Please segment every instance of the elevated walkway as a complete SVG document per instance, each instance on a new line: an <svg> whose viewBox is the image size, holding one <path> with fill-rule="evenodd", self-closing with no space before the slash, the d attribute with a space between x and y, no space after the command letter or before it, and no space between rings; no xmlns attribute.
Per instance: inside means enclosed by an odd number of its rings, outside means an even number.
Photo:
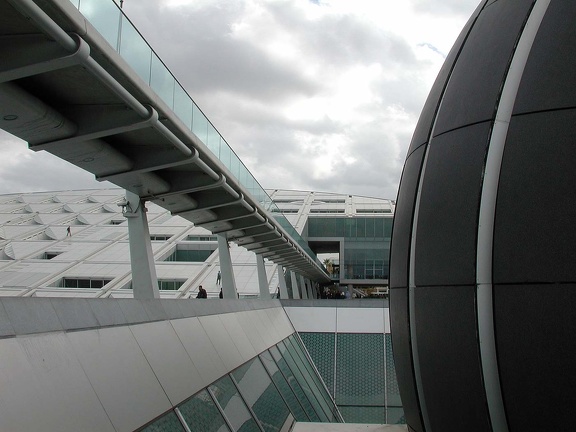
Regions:
<svg viewBox="0 0 576 432"><path fill-rule="evenodd" d="M95 9L90 2L59 0L0 0L0 35L2 39L0 75L0 127L28 142L33 151L45 150L95 175L98 180L107 180L138 196L142 202L150 201L184 218L312 280L325 281L330 280L319 261L222 137L114 2L102 0Z"/></svg>

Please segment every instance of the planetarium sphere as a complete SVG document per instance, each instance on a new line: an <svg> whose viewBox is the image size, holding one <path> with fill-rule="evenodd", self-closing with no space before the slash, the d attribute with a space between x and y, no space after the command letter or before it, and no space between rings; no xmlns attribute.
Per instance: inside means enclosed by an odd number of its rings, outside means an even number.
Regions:
<svg viewBox="0 0 576 432"><path fill-rule="evenodd" d="M576 0L483 0L466 24L444 64L426 102L410 144L397 199L390 260L390 311L395 363L406 420L411 431L513 431L576 430L576 207Z"/></svg>

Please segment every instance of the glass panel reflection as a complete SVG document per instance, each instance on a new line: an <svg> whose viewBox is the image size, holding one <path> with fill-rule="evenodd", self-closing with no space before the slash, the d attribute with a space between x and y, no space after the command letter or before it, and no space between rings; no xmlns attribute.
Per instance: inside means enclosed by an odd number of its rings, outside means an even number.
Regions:
<svg viewBox="0 0 576 432"><path fill-rule="evenodd" d="M170 72L166 68L159 58L154 53L152 57L150 86L171 109L174 105L174 87L175 81Z"/></svg>
<svg viewBox="0 0 576 432"><path fill-rule="evenodd" d="M230 430L220 412L214 403L211 397L205 389L178 407L179 410L186 423L191 431L206 432L227 432Z"/></svg>
<svg viewBox="0 0 576 432"><path fill-rule="evenodd" d="M320 378L314 370L310 362L302 350L295 336L292 335L283 341L295 362L297 363L311 390L321 406L328 419L332 422L337 421L337 418L335 414L336 409L329 396Z"/></svg>
<svg viewBox="0 0 576 432"><path fill-rule="evenodd" d="M119 52L124 59L134 70L142 80L148 84L150 83L150 76L151 58L152 50L129 21L125 18L123 18L121 39Z"/></svg>
<svg viewBox="0 0 576 432"><path fill-rule="evenodd" d="M180 84L176 82L174 92L174 111L183 123L190 129L192 128L192 118L193 104L190 98Z"/></svg>
<svg viewBox="0 0 576 432"><path fill-rule="evenodd" d="M79 5L79 10L114 49L117 49L118 38L118 34L121 12L114 2L104 2L100 0L82 0Z"/></svg>
<svg viewBox="0 0 576 432"><path fill-rule="evenodd" d="M262 361L262 362L287 403L296 421L309 421L310 419L304 410L284 376L276 364L271 355L267 350L259 355Z"/></svg>
<svg viewBox="0 0 576 432"><path fill-rule="evenodd" d="M206 118L199 108L194 104L193 107L193 122L192 131L202 142L206 143L207 139L208 127L208 122Z"/></svg>
<svg viewBox="0 0 576 432"><path fill-rule="evenodd" d="M286 361L283 357L277 346L273 346L269 350L277 364L287 381L312 422L319 422L321 420L305 392Z"/></svg>
<svg viewBox="0 0 576 432"><path fill-rule="evenodd" d="M236 381L241 392L248 404L265 430L271 432L279 432L289 416L289 410L281 396L262 365L258 357L256 357L233 372L232 375Z"/></svg>
<svg viewBox="0 0 576 432"><path fill-rule="evenodd" d="M232 380L229 376L225 376L215 383L208 387L220 405L233 428L238 431L247 432L260 432L260 428L252 417L244 402L238 392Z"/></svg>

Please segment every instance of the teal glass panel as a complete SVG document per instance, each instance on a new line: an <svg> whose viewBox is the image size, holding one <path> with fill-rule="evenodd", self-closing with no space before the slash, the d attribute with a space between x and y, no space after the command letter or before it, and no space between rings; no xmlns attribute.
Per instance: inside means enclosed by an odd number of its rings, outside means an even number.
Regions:
<svg viewBox="0 0 576 432"><path fill-rule="evenodd" d="M299 333L301 338L305 345L327 387L334 397L334 376L335 354L335 333Z"/></svg>
<svg viewBox="0 0 576 432"><path fill-rule="evenodd" d="M141 432L184 432L184 429L174 412L170 411L165 415L161 417L143 429L141 429Z"/></svg>
<svg viewBox="0 0 576 432"><path fill-rule="evenodd" d="M174 78L156 54L152 53L150 86L170 108L173 108L174 102L174 94L175 80Z"/></svg>
<svg viewBox="0 0 576 432"><path fill-rule="evenodd" d="M208 147L212 153L218 157L220 156L220 143L221 137L212 124L208 123L207 128L207 140L205 143Z"/></svg>
<svg viewBox="0 0 576 432"><path fill-rule="evenodd" d="M392 234L393 220L393 218L385 218L384 236L386 239L390 239Z"/></svg>
<svg viewBox="0 0 576 432"><path fill-rule="evenodd" d="M117 50L118 38L121 12L114 2L110 1L104 2L101 0L82 0L79 6L79 10L84 16L96 29L115 50Z"/></svg>
<svg viewBox="0 0 576 432"><path fill-rule="evenodd" d="M345 230L346 226L345 223L350 219L345 219L339 218L334 220L335 222L335 236L341 237L345 236L346 228Z"/></svg>
<svg viewBox="0 0 576 432"><path fill-rule="evenodd" d="M365 219L355 219L356 227L356 237L358 238L362 238L366 236L365 223L366 223Z"/></svg>
<svg viewBox="0 0 576 432"><path fill-rule="evenodd" d="M337 351L336 360L337 364L336 381L336 391L335 400L338 405L385 405L385 373L383 360L384 356L384 336L380 334L350 334L338 333L337 338Z"/></svg>
<svg viewBox="0 0 576 432"><path fill-rule="evenodd" d="M314 368L309 358L304 351L305 348L300 343L298 339L295 335L291 335L283 341L292 355L304 368L303 373L309 377L309 383L311 388L314 392L324 411L330 420L329 421L333 422L337 421L337 416L335 415L336 409L326 389L324 384Z"/></svg>
<svg viewBox="0 0 576 432"><path fill-rule="evenodd" d="M195 103L193 106L193 122L192 131L205 145L207 141L208 121L204 115L197 106Z"/></svg>
<svg viewBox="0 0 576 432"><path fill-rule="evenodd" d="M346 222L346 226L345 237L350 238L356 237L356 224L355 219L350 219L349 217Z"/></svg>
<svg viewBox="0 0 576 432"><path fill-rule="evenodd" d="M152 50L131 23L124 17L122 24L122 29L119 53L122 57L134 70L143 81L148 84L150 83L150 74Z"/></svg>
<svg viewBox="0 0 576 432"><path fill-rule="evenodd" d="M238 179L240 179L240 170L241 164L240 160L237 155L233 152L232 152L230 161L230 165L229 168L233 175Z"/></svg>
<svg viewBox="0 0 576 432"><path fill-rule="evenodd" d="M372 406L344 406L340 405L339 408L343 418L346 423L375 424L386 424L386 411L384 406L370 407Z"/></svg>
<svg viewBox="0 0 576 432"><path fill-rule="evenodd" d="M249 180L251 176L246 167L242 164L241 168L240 169L240 175L239 179L242 185L248 188L249 184Z"/></svg>
<svg viewBox="0 0 576 432"><path fill-rule="evenodd" d="M383 238L384 236L385 229L386 219L381 218L377 218L376 220L375 218L375 226L374 237L379 238Z"/></svg>
<svg viewBox="0 0 576 432"><path fill-rule="evenodd" d="M222 408L226 417L232 426L236 431L249 432L260 432L260 429L245 404L238 392L232 380L229 376L225 376L215 383L208 387Z"/></svg>
<svg viewBox="0 0 576 432"><path fill-rule="evenodd" d="M204 390L199 393L178 407L182 416L190 430L194 432L228 432L229 429L223 417L206 390Z"/></svg>
<svg viewBox="0 0 576 432"><path fill-rule="evenodd" d="M180 120L191 130L192 126L192 119L193 103L191 99L186 92L181 86L180 84L176 82L174 90L174 111Z"/></svg>
<svg viewBox="0 0 576 432"><path fill-rule="evenodd" d="M365 218L365 237L369 238L373 238L375 235L375 219L371 218L367 218L366 220Z"/></svg>
<svg viewBox="0 0 576 432"><path fill-rule="evenodd" d="M396 374L392 348L392 341L391 334L385 334L386 354L386 383L387 403L388 407L393 406L401 407L402 405Z"/></svg>
<svg viewBox="0 0 576 432"><path fill-rule="evenodd" d="M280 393L286 402L296 421L308 421L310 420L308 416L282 373L279 369L271 354L267 351L260 354L260 359L277 387Z"/></svg>
<svg viewBox="0 0 576 432"><path fill-rule="evenodd" d="M402 408L392 408L388 407L386 411L387 418L386 420L386 424L406 424L406 420L404 414L404 412Z"/></svg>
<svg viewBox="0 0 576 432"><path fill-rule="evenodd" d="M269 350L275 360L278 367L281 371L309 417L311 421L316 422L321 421L320 418L309 399L306 393L300 384L299 380L296 377L288 363L276 345Z"/></svg>
<svg viewBox="0 0 576 432"><path fill-rule="evenodd" d="M330 412L327 413L323 408L323 404L320 400L322 397L318 392L312 379L306 371L300 361L294 358L282 340L277 346L282 356L286 361L311 403L321 422L327 422L332 421L332 416Z"/></svg>
<svg viewBox="0 0 576 432"><path fill-rule="evenodd" d="M221 138L220 153L220 161L228 168L230 168L231 162L231 158L232 152L227 143L222 139Z"/></svg>
<svg viewBox="0 0 576 432"><path fill-rule="evenodd" d="M235 370L232 374L238 385L238 387L245 400L266 432L280 432L286 421L290 412L286 404L280 395L277 389L264 368L258 357L257 357Z"/></svg>

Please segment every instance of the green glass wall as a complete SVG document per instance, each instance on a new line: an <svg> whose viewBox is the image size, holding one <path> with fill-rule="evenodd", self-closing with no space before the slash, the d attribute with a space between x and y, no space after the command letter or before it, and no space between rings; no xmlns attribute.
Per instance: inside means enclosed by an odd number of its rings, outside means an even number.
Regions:
<svg viewBox="0 0 576 432"><path fill-rule="evenodd" d="M404 424L405 421L396 378L390 334L324 333L300 333L300 336L320 374L326 383L345 421L350 423L395 424Z"/></svg>
<svg viewBox="0 0 576 432"><path fill-rule="evenodd" d="M389 257L392 226L393 217L363 217L355 216L354 218L344 217L309 217L305 232L308 238L340 238L344 241L343 253L340 257L340 267L344 279L389 279Z"/></svg>
<svg viewBox="0 0 576 432"><path fill-rule="evenodd" d="M149 432L191 431L206 432L263 432L280 432L284 425L290 425L293 421L336 422L342 421L339 412L297 337L292 335L285 339L221 378L139 430Z"/></svg>

